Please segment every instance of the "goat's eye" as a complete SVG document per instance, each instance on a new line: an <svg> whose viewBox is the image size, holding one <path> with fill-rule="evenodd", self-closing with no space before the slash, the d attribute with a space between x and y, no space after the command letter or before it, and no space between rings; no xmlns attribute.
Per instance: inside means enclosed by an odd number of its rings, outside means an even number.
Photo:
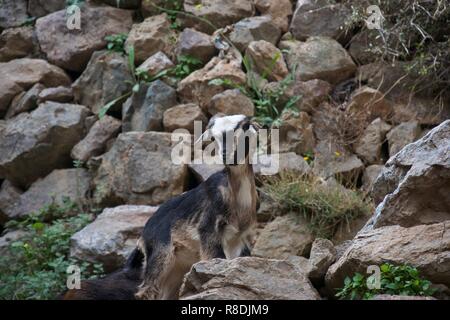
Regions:
<svg viewBox="0 0 450 320"><path fill-rule="evenodd" d="M213 141L215 141L215 137L211 137L211 141L215 142Z"/></svg>

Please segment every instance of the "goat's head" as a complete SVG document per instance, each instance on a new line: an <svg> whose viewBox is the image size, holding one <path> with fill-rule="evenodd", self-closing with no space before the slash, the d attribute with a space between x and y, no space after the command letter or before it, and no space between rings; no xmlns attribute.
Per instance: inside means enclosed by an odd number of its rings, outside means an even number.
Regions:
<svg viewBox="0 0 450 320"><path fill-rule="evenodd" d="M210 121L204 134L205 139L211 139L218 145L218 152L221 156L224 164L231 165L244 164L256 149L257 139L257 130L258 126L252 122L250 118L243 115L219 116L215 115Z"/></svg>

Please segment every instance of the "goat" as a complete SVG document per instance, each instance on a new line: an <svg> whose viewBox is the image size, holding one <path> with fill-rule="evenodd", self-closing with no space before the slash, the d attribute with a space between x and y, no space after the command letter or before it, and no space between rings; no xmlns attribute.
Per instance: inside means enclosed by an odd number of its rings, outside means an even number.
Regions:
<svg viewBox="0 0 450 320"><path fill-rule="evenodd" d="M236 257L249 255L253 239L253 233L256 223L257 195L253 170L250 160L251 153L248 133L256 135L256 130L250 119L243 115L228 116L212 118L204 134L217 142L225 166L223 170L214 174L195 188L164 203L147 222L138 243L138 248L144 255L142 282L136 295L137 299L176 299L184 276L195 262L217 258L231 259ZM238 134L238 140L234 134L231 142L229 132ZM244 153L239 152L243 147L237 143L245 143Z"/></svg>

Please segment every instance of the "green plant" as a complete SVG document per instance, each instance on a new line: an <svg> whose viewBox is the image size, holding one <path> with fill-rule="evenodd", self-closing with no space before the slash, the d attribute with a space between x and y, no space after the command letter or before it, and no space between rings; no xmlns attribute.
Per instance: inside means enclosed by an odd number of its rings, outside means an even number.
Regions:
<svg viewBox="0 0 450 320"><path fill-rule="evenodd" d="M54 299L66 288L67 268L71 265L76 265L80 267L82 278L95 278L103 273L102 266L79 261L69 257L70 243L70 237L89 223L92 219L92 215L80 212L78 206L68 199L63 199L62 204L51 203L35 213L30 214L27 218L21 221L12 221L7 224L7 228L23 230L24 234L21 239L12 243L5 254L0 257L0 299Z"/></svg>
<svg viewBox="0 0 450 320"><path fill-rule="evenodd" d="M309 229L316 235L321 237L330 238L339 228L346 227L350 221L362 215L368 214L372 210L372 206L359 192L345 189L339 185L327 184L313 176L306 175L300 176L292 172L284 171L278 176L263 177L261 190L275 201L284 212L293 212L297 213L308 221Z"/></svg>
<svg viewBox="0 0 450 320"><path fill-rule="evenodd" d="M123 34L119 34L109 35L104 38L107 42L107 49L111 52L116 52L124 54L126 53L125 50L124 46L128 36L127 35L122 33Z"/></svg>
<svg viewBox="0 0 450 320"><path fill-rule="evenodd" d="M374 284L375 274L368 277L356 272L352 277L346 277L344 283L344 287L339 290L335 297L342 299L370 299L377 294L403 295L412 296L432 296L437 291L431 287L431 282L420 277L419 272L415 267L404 265L397 266L387 263L380 266L380 289L369 289L367 285L368 281Z"/></svg>
<svg viewBox="0 0 450 320"><path fill-rule="evenodd" d="M179 13L183 13L183 0L165 0L163 4L160 5L162 6L157 5L151 0L145 0L146 4L148 4L156 9L160 12L165 12L170 20L171 22L171 28L173 29L177 29L177 31L181 27L177 20L178 15Z"/></svg>
<svg viewBox="0 0 450 320"><path fill-rule="evenodd" d="M20 25L23 26L34 26L36 22L37 18L35 17L29 17Z"/></svg>

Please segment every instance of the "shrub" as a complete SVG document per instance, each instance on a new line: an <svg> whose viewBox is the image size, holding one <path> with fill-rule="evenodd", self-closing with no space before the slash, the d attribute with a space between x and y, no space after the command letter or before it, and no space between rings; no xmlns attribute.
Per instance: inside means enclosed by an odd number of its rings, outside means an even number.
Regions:
<svg viewBox="0 0 450 320"><path fill-rule="evenodd" d="M367 281L374 281L374 275L367 277L364 276L359 273L355 273L352 278L346 277L344 283L344 287L339 290L335 297L342 299L371 299L374 295L379 294L418 296L430 296L434 294L436 290L431 287L431 282L420 277L418 270L414 267L406 265L395 266L387 263L380 266L381 275L380 282L380 289L369 289L367 286Z"/></svg>
<svg viewBox="0 0 450 320"><path fill-rule="evenodd" d="M317 236L329 238L341 227L345 227L352 220L357 217L371 212L372 206L359 192L347 189L338 184L334 185L326 185L315 177L307 175L299 176L289 172L281 172L279 176L275 177L267 177L263 178L263 182L262 191L278 203L281 210L288 212L290 211L298 213L307 220L311 231Z"/></svg>
<svg viewBox="0 0 450 320"><path fill-rule="evenodd" d="M103 273L102 266L97 264L93 265L69 257L70 243L70 237L89 223L92 219L92 215L80 212L76 204L68 199L64 199L63 204L59 205L54 202L46 206L36 213L32 213L24 221L12 221L6 224L9 229L15 228L23 230L25 235L18 241L12 242L6 254L0 257L0 299L54 299L66 288L67 272L68 265L79 265L82 278L93 278Z"/></svg>

